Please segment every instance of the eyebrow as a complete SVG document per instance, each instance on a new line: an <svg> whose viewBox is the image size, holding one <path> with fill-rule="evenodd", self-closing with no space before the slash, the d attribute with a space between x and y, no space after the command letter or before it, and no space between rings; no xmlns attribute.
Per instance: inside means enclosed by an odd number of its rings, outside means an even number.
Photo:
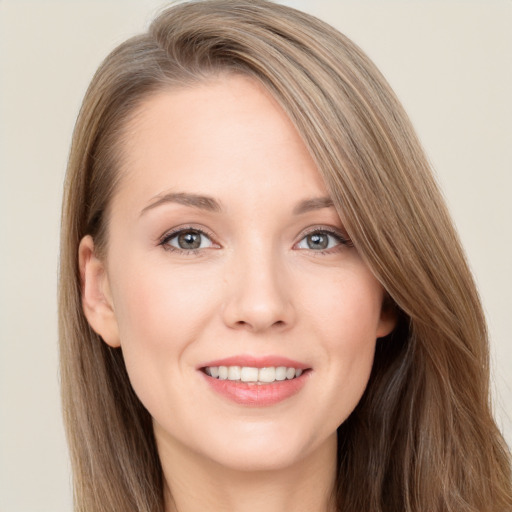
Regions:
<svg viewBox="0 0 512 512"><path fill-rule="evenodd" d="M152 202L142 210L140 214L141 216L148 211L164 204L171 203L175 203L212 212L220 212L222 209L220 203L211 197L181 192L176 192L174 193L168 193L156 196Z"/></svg>
<svg viewBox="0 0 512 512"><path fill-rule="evenodd" d="M171 203L175 203L212 212L221 212L222 208L219 202L212 197L182 192L173 192L155 196L154 200L140 212L141 216L148 211L164 204ZM293 215L300 215L315 210L332 207L335 205L330 197L319 197L304 200L298 203L293 210Z"/></svg>
<svg viewBox="0 0 512 512"><path fill-rule="evenodd" d="M292 212L296 215L306 213L310 211L315 210L332 207L335 205L330 197L318 197L304 200L297 204Z"/></svg>

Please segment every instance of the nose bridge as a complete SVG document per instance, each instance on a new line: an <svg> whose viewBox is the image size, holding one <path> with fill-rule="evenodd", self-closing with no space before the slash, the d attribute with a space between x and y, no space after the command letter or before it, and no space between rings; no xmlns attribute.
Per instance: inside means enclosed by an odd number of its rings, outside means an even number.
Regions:
<svg viewBox="0 0 512 512"><path fill-rule="evenodd" d="M253 243L244 247L238 254L234 254L231 263L231 267L228 272L226 302L224 310L225 322L232 327L241 327L254 331L260 331L273 326L287 326L293 321L293 309L285 264L277 248L267 241L265 243Z"/></svg>

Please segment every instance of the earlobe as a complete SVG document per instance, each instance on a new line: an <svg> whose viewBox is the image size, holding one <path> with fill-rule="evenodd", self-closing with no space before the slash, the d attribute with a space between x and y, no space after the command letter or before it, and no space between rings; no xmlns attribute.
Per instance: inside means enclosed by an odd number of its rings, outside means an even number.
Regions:
<svg viewBox="0 0 512 512"><path fill-rule="evenodd" d="M81 240L78 253L79 261L79 266L82 289L82 307L85 315L92 329L110 346L115 348L120 346L119 336L117 322L113 305L108 277L104 264L96 255L93 238L88 234Z"/></svg>
<svg viewBox="0 0 512 512"><path fill-rule="evenodd" d="M394 303L390 297L386 296L383 301L379 323L377 331L377 338L385 337L391 333L395 329L398 319L398 315L396 307Z"/></svg>

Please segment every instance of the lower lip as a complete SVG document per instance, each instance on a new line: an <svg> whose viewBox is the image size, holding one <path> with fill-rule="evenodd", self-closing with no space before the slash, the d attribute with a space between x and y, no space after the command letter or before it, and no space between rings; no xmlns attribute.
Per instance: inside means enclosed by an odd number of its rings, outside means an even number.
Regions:
<svg viewBox="0 0 512 512"><path fill-rule="evenodd" d="M261 407L270 406L281 402L291 397L299 392L305 384L310 372L305 372L299 377L293 379L264 384L249 383L238 381L222 380L211 377L203 373L203 375L210 387L216 392L234 402L243 405L257 407Z"/></svg>

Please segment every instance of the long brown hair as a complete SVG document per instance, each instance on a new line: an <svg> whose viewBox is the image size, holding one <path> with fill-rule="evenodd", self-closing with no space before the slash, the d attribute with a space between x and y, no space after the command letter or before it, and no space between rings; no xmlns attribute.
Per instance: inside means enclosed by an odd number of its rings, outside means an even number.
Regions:
<svg viewBox="0 0 512 512"><path fill-rule="evenodd" d="M120 349L109 348L89 326L82 311L77 249L81 238L90 233L100 249L108 242L108 208L119 179L120 144L128 120L140 103L155 91L195 83L221 71L243 73L260 81L277 99L296 127L316 163L355 246L385 288L390 305L396 309L399 322L392 335L378 341L373 371L363 399L338 431L338 474L336 496L338 510L359 512L504 511L512 509L509 453L490 413L488 347L485 323L475 286L456 235L422 149L406 115L384 78L357 46L327 24L293 9L261 0L207 0L176 5L163 12L145 33L122 44L105 59L89 87L75 129L66 180L63 206L60 275L60 345L63 405L73 469L76 511L88 512L160 512L164 510L162 475L150 417L131 389Z"/></svg>

